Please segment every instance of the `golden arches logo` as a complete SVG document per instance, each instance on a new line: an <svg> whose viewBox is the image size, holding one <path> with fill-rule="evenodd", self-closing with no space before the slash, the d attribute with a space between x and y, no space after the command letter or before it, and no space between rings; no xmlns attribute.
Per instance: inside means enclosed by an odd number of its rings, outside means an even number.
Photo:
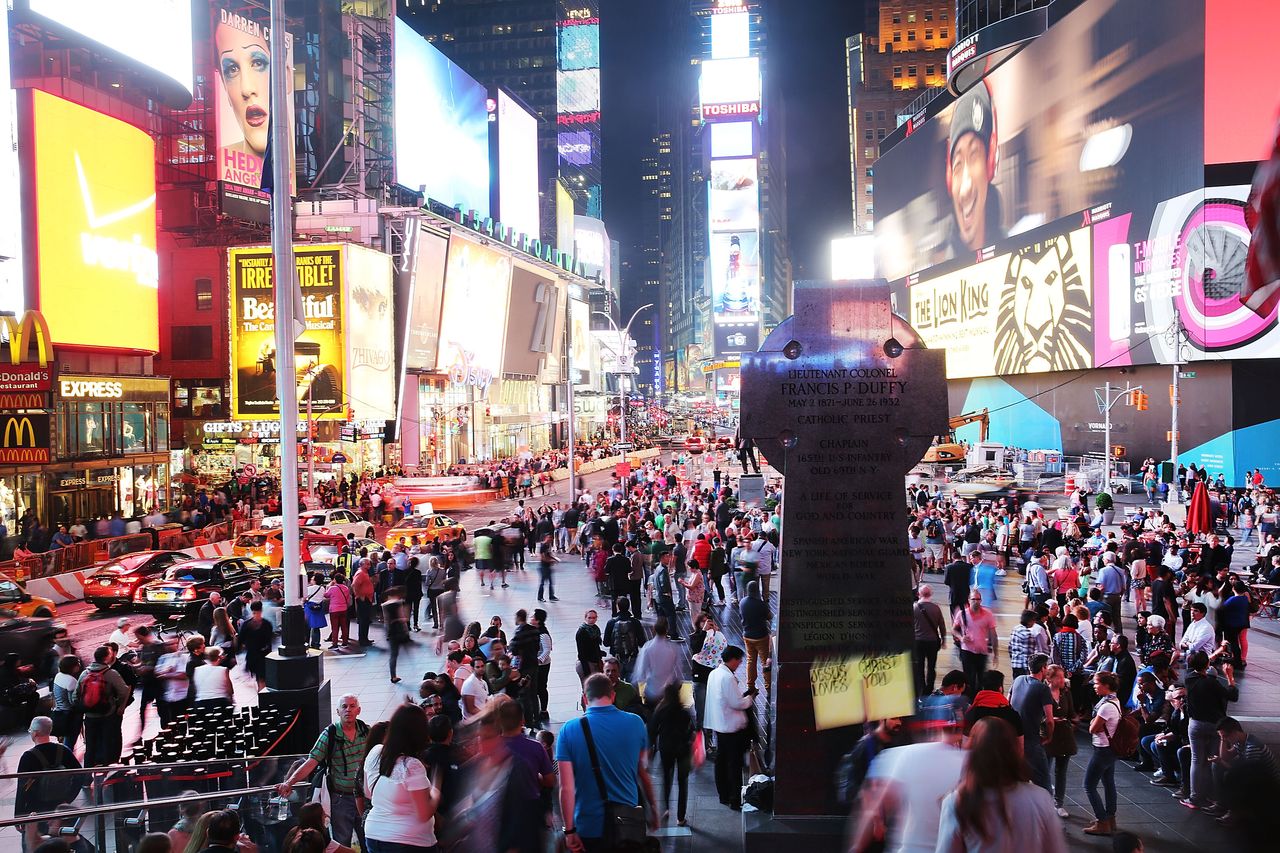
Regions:
<svg viewBox="0 0 1280 853"><path fill-rule="evenodd" d="M3 434L3 447L8 448L14 447L19 448L27 447L36 448L36 440L34 427L29 417L10 417L6 423ZM10 438L16 438L16 443L12 442ZM23 442L24 434L27 440Z"/></svg>
<svg viewBox="0 0 1280 853"><path fill-rule="evenodd" d="M10 364L17 365L23 362L30 346L30 339L33 334L36 340L38 361L43 368L48 366L51 349L49 342L51 335L46 321L42 314L33 310L25 312L20 321L11 316L0 316L0 320L7 334Z"/></svg>

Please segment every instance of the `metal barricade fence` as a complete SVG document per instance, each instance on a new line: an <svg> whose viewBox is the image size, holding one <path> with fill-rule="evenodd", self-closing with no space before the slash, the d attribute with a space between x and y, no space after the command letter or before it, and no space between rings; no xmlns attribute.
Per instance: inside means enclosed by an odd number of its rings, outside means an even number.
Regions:
<svg viewBox="0 0 1280 853"><path fill-rule="evenodd" d="M280 850L284 835L293 824L297 806L306 801L311 793L305 784L299 785L288 801L281 804L275 788L306 755L287 755L167 763L146 763L82 769L0 774L0 791L4 791L0 813L10 815L0 819L0 849L20 851L22 835L31 841L51 831L65 839L76 834L91 842L100 853L128 853L147 832L167 832L179 820L183 803L199 803L199 813L224 808L237 811L247 834L265 851ZM71 780L67 787L79 786L79 792L69 803L50 809L19 815L14 813L19 786L33 785L36 779L63 778Z"/></svg>

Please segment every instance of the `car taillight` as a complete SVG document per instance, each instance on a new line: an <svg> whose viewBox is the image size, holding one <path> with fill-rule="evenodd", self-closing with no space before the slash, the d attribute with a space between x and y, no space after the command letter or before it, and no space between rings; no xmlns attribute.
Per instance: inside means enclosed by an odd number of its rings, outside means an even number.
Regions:
<svg viewBox="0 0 1280 853"><path fill-rule="evenodd" d="M187 588L181 595L181 600L196 600L196 590L193 588Z"/></svg>
<svg viewBox="0 0 1280 853"><path fill-rule="evenodd" d="M136 601L144 601L144 588L140 586L134 591L133 598Z"/></svg>
<svg viewBox="0 0 1280 853"><path fill-rule="evenodd" d="M119 583L123 585L132 585L138 583L141 579L139 576L129 575L119 577Z"/></svg>

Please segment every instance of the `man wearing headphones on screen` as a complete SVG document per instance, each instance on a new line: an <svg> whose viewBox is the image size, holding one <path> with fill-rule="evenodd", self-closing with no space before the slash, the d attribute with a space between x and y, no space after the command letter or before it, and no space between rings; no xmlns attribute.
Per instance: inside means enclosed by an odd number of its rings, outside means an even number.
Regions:
<svg viewBox="0 0 1280 853"><path fill-rule="evenodd" d="M990 185L994 179L998 162L998 140L991 93L984 80L960 97L953 112L948 145L947 184L954 216L946 244L951 257L963 257L995 242L1004 236L1001 226L1001 202L998 191Z"/></svg>

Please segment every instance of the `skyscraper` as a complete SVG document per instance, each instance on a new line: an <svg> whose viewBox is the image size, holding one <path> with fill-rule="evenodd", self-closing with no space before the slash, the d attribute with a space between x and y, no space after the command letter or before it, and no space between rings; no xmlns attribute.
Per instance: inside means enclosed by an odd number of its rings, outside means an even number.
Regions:
<svg viewBox="0 0 1280 853"><path fill-rule="evenodd" d="M930 92L946 85L946 53L956 36L952 13L954 4L945 0L879 0L866 16L876 23L872 31L849 37L846 42L849 98L852 210L854 233L870 233L874 225L874 164L879 157L879 144L916 110L911 105L919 99L928 99Z"/></svg>
<svg viewBox="0 0 1280 853"><path fill-rule="evenodd" d="M555 240L555 182L558 175L574 198L576 213L601 218L599 0L449 0L405 0L398 14L464 70L486 86L505 88L530 106L539 116L539 167L542 198L542 232L544 239Z"/></svg>

